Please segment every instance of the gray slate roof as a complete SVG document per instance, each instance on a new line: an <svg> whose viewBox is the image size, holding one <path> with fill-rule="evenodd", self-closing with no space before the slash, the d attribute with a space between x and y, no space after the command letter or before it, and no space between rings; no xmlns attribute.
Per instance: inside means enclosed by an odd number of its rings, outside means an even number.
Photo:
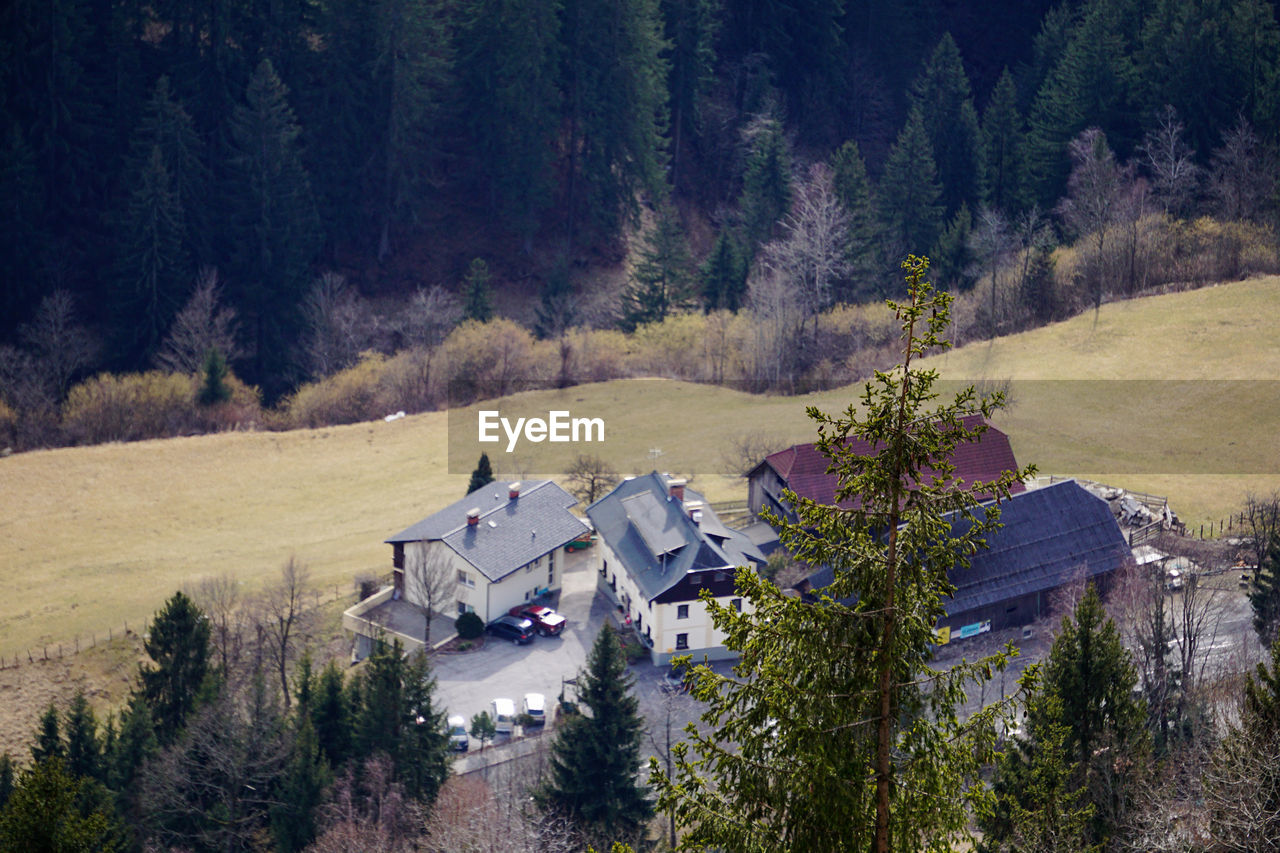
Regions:
<svg viewBox="0 0 1280 853"><path fill-rule="evenodd" d="M1107 503L1071 480L1017 494L1001 504L1000 528L986 536L988 547L970 557L970 568L949 573L950 580L958 588L952 599L945 601L947 614L954 616L1032 592L1053 590L1077 578L1089 579L1119 568L1130 556L1130 551ZM808 578L815 593L834 581L832 569L824 566ZM971 524L961 518L952 524L957 535L967 530Z"/></svg>
<svg viewBox="0 0 1280 853"><path fill-rule="evenodd" d="M570 511L578 501L551 480L521 483L520 494L516 500L509 499L510 481L495 481L387 539L387 544L423 541L441 541L469 562L490 581L496 581L587 532L587 526ZM480 508L479 524L472 526L467 525L466 513L473 508Z"/></svg>
<svg viewBox="0 0 1280 853"><path fill-rule="evenodd" d="M652 600L679 582L691 571L721 570L764 563L764 558L757 547L743 534L725 526L700 494L686 487L683 502L702 501L700 526L692 521L679 500L669 498L666 478L656 472L624 481L608 494L588 507L587 514L598 533L622 562L646 599Z"/></svg>

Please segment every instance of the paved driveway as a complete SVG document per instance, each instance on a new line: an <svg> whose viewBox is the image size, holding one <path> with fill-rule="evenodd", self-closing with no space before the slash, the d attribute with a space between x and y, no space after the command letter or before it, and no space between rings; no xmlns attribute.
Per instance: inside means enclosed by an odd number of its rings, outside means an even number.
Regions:
<svg viewBox="0 0 1280 853"><path fill-rule="evenodd" d="M530 645L519 646L488 636L484 648L473 652L435 655L433 662L439 704L451 715L458 714L470 721L476 713L489 710L491 701L498 696L512 699L518 706L525 692L539 692L545 694L549 711L562 690L562 680L574 677L584 667L588 653L611 607L603 596L596 596L595 554L592 549L568 554L557 609L569 622L560 637L536 637Z"/></svg>

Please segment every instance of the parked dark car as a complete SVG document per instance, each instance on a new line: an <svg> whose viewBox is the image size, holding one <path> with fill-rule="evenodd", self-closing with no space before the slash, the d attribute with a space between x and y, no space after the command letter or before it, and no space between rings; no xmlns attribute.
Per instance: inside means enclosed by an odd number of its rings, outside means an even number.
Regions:
<svg viewBox="0 0 1280 853"><path fill-rule="evenodd" d="M488 633L503 639L508 639L517 644L527 644L533 641L535 633L534 625L530 620L508 615L500 618L487 626Z"/></svg>
<svg viewBox="0 0 1280 853"><path fill-rule="evenodd" d="M566 625L566 618L549 607L539 605L518 605L510 610L510 616L527 619L532 622L539 636L552 636L560 634Z"/></svg>

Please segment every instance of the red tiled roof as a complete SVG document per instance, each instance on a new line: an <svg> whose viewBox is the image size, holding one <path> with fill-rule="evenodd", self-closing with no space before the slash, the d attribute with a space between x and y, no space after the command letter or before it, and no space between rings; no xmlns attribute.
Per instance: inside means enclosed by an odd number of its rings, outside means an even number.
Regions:
<svg viewBox="0 0 1280 853"><path fill-rule="evenodd" d="M833 504L837 482L836 477L826 471L830 461L818 451L812 442L794 446L767 456L765 462L776 471L790 489L800 496L822 504ZM962 443L957 447L952 460L955 467L954 478L961 483L996 480L1004 471L1017 471L1018 467L1007 436L997 428L989 426L987 430L978 440ZM864 455L871 451L871 445L862 439L848 439L848 445ZM964 427L971 430L983 422L981 415L972 415L961 419ZM1011 493L1020 493L1026 488L1019 481L1011 488ZM989 499L991 495L979 494L977 500ZM847 501L842 505L849 506L854 502Z"/></svg>

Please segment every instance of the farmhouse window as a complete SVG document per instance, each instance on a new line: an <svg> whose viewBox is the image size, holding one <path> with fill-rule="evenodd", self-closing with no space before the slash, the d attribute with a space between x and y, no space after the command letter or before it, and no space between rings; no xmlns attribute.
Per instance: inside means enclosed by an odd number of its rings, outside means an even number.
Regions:
<svg viewBox="0 0 1280 853"><path fill-rule="evenodd" d="M688 618L689 614L689 605L678 605L677 610L677 619L684 619Z"/></svg>
<svg viewBox="0 0 1280 853"><path fill-rule="evenodd" d="M676 636L676 650L686 650L689 648L688 643L688 633L678 633Z"/></svg>
<svg viewBox="0 0 1280 853"><path fill-rule="evenodd" d="M462 570L458 570L457 575L457 579L458 583L471 588L475 588L475 582L468 572Z"/></svg>
<svg viewBox="0 0 1280 853"><path fill-rule="evenodd" d="M733 609L738 612L742 612L742 598L732 598L730 604Z"/></svg>

